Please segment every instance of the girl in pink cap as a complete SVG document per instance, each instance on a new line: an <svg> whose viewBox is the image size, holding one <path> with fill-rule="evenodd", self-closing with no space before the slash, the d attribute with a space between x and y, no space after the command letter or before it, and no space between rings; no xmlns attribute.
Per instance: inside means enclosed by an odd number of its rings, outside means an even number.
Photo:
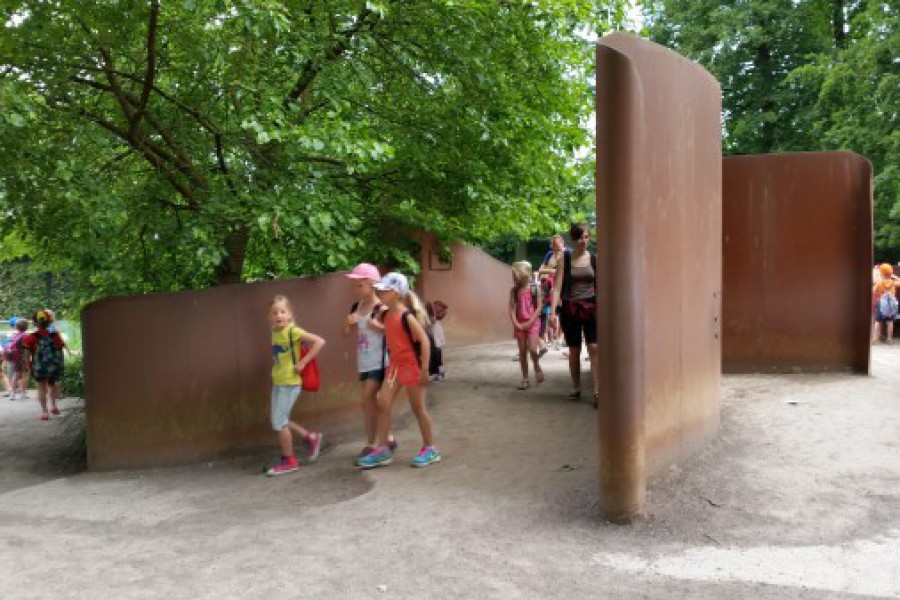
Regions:
<svg viewBox="0 0 900 600"><path fill-rule="evenodd" d="M377 267L368 263L360 263L346 277L351 280L357 300L351 307L343 326L344 337L349 337L355 330L357 342L357 365L359 376L362 406L367 443L357 457L357 461L372 452L376 444L377 397L384 381L388 359L384 333L383 317L386 308L379 300L373 285L381 279ZM398 447L395 441L389 434L388 444L392 452Z"/></svg>

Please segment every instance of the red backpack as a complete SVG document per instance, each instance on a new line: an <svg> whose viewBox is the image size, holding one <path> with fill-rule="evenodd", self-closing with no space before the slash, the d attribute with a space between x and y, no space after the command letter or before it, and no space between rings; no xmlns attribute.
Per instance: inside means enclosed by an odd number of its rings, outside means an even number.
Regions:
<svg viewBox="0 0 900 600"><path fill-rule="evenodd" d="M300 374L302 381L302 390L313 392L318 391L320 387L320 375L318 362L317 358L315 358L307 364ZM294 350L293 338L289 330L288 335L293 364L297 364L298 360ZM309 348L301 343L300 348L300 360L309 352Z"/></svg>

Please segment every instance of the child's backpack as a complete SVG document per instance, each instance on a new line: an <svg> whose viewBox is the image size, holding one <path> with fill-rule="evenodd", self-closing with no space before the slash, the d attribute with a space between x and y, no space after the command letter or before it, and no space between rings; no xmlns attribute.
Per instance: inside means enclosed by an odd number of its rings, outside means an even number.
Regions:
<svg viewBox="0 0 900 600"><path fill-rule="evenodd" d="M300 374L302 382L302 391L317 392L320 388L320 372L317 358L313 358L304 368ZM298 359L294 350L293 337L289 329L288 336L293 365L297 365ZM309 351L309 349L301 344L300 355L301 360Z"/></svg>
<svg viewBox="0 0 900 600"><path fill-rule="evenodd" d="M883 318L888 319L893 319L897 317L899 307L897 298L889 292L885 292L879 300L879 311Z"/></svg>
<svg viewBox="0 0 900 600"><path fill-rule="evenodd" d="M408 317L416 318L412 310L406 310L402 315L401 319L403 327L415 351L417 362L421 369L421 343L413 339L411 328L408 322ZM429 375L434 375L439 373L439 366L434 359L429 361ZM432 334L423 327L432 349L432 358L435 354L434 348L436 348L435 341Z"/></svg>
<svg viewBox="0 0 900 600"><path fill-rule="evenodd" d="M57 332L52 332L45 335L38 333L34 335L37 339L37 344L34 350L34 356L32 366L32 370L36 380L58 380L61 378L63 369L63 360L62 340Z"/></svg>
<svg viewBox="0 0 900 600"><path fill-rule="evenodd" d="M17 364L19 361L22 354L21 349L21 341L27 333L23 332L17 332L12 336L4 340L2 348L2 356L5 361L11 364Z"/></svg>

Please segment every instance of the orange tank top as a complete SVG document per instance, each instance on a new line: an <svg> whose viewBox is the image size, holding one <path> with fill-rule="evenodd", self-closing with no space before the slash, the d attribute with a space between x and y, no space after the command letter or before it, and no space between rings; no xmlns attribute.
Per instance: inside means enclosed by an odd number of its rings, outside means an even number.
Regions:
<svg viewBox="0 0 900 600"><path fill-rule="evenodd" d="M402 313L389 312L385 316L385 337L390 355L390 361L392 365L397 366L402 365L417 364L417 358L415 350L410 339L410 335L407 334L402 322ZM416 317L411 315L408 318L412 319Z"/></svg>

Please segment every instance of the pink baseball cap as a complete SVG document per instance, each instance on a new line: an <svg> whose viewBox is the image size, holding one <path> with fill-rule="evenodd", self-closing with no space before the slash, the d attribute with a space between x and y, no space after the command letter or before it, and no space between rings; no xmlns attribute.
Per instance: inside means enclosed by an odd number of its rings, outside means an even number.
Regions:
<svg viewBox="0 0 900 600"><path fill-rule="evenodd" d="M368 279L376 282L380 281L381 277L377 267L368 263L361 263L354 268L349 274L345 275L347 278L354 279Z"/></svg>

